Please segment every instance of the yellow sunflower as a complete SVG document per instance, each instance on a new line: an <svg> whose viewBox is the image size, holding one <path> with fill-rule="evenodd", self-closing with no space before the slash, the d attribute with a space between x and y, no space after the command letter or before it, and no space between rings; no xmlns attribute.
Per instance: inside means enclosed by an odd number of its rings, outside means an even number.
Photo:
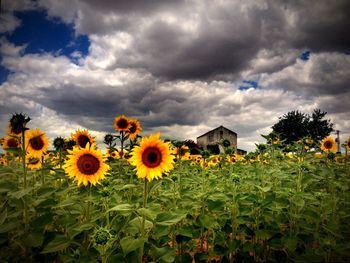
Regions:
<svg viewBox="0 0 350 263"><path fill-rule="evenodd" d="M136 167L135 169L139 178L145 178L149 181L163 177L162 176L162 172L167 173L174 168L174 157L171 153L170 146L170 142L165 142L159 138L161 134L157 133L148 137L143 137L140 143L140 146L135 146L132 153L129 162Z"/></svg>
<svg viewBox="0 0 350 263"><path fill-rule="evenodd" d="M130 137L128 138L133 140L136 139L138 134L142 131L141 125L139 121L135 119L129 119L130 128L126 131L126 135L127 135Z"/></svg>
<svg viewBox="0 0 350 263"><path fill-rule="evenodd" d="M325 152L330 152L335 153L336 151L336 144L335 140L331 137L325 137L321 142L321 150L323 150Z"/></svg>
<svg viewBox="0 0 350 263"><path fill-rule="evenodd" d="M7 159L6 159L2 157L0 157L0 165L2 166L6 166L8 163Z"/></svg>
<svg viewBox="0 0 350 263"><path fill-rule="evenodd" d="M42 167L42 164L40 160L41 158L30 156L28 156L27 161L27 167L30 169L38 169Z"/></svg>
<svg viewBox="0 0 350 263"><path fill-rule="evenodd" d="M16 137L8 136L4 138L3 144L2 146L4 150L5 150L9 148L16 148L20 147L20 142Z"/></svg>
<svg viewBox="0 0 350 263"><path fill-rule="evenodd" d="M272 140L272 144L277 145L278 145L280 141L278 137L274 137Z"/></svg>
<svg viewBox="0 0 350 263"><path fill-rule="evenodd" d="M129 130L130 126L130 121L125 115L121 115L121 116L116 117L114 121L114 127L116 131L125 132L127 132Z"/></svg>
<svg viewBox="0 0 350 263"><path fill-rule="evenodd" d="M41 158L42 154L47 151L49 144L47 137L46 138L45 133L38 129L33 129L35 130L30 130L26 132L26 136L25 141L26 148L29 155L34 157Z"/></svg>
<svg viewBox="0 0 350 263"><path fill-rule="evenodd" d="M92 145L96 142L95 141L94 137L91 136L87 130L82 130L78 129L75 133L71 135L72 138L75 142L77 146L81 148L85 148L88 142L91 146Z"/></svg>
<svg viewBox="0 0 350 263"><path fill-rule="evenodd" d="M87 143L85 148L80 148L76 147L72 150L68 150L69 154L67 157L68 159L65 163L63 167L68 176L72 178L78 182L78 187L82 184L85 186L89 184L96 185L100 180L104 179L106 174L110 168L108 164L105 163L105 158L100 151L95 149L95 146Z"/></svg>

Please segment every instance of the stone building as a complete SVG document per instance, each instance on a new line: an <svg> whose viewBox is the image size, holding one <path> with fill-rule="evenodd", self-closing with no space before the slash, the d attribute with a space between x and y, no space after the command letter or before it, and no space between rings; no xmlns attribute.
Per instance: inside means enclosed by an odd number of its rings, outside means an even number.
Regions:
<svg viewBox="0 0 350 263"><path fill-rule="evenodd" d="M234 132L222 126L219 127L207 132L201 136L197 137L197 144L206 150L212 150L210 151L217 153L222 152L225 150L224 149L219 143L226 139L226 140L230 141L231 145L235 150L236 152L237 148L237 133Z"/></svg>

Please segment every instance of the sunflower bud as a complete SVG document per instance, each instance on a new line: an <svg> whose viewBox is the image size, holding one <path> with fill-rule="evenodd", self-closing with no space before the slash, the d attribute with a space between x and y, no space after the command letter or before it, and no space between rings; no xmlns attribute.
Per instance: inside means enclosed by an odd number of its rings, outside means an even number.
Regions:
<svg viewBox="0 0 350 263"><path fill-rule="evenodd" d="M62 149L64 146L65 142L63 138L61 137L56 137L53 142L53 144L56 150Z"/></svg>
<svg viewBox="0 0 350 263"><path fill-rule="evenodd" d="M105 245L111 238L112 237L110 233L106 230L101 228L96 232L94 236L94 240L97 245Z"/></svg>
<svg viewBox="0 0 350 263"><path fill-rule="evenodd" d="M114 138L112 134L106 134L104 138L104 143L108 145L112 144L113 140L114 140Z"/></svg>

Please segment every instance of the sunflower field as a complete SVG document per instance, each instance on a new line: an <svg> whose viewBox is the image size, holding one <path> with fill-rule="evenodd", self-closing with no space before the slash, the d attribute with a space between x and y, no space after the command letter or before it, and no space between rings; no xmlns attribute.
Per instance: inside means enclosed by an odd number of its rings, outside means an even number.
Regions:
<svg viewBox="0 0 350 263"><path fill-rule="evenodd" d="M53 142L49 141L44 131L29 128L30 118L23 114L13 114L8 125L8 134L1 142L4 152L0 158L0 262L7 262L343 262L350 262L350 157L343 154L335 154L335 142L330 136L319 142L314 142L309 138L303 138L286 150L280 143L278 137L270 138L254 152L246 155L238 155L230 145L225 145L225 152L214 156L205 150L193 155L185 144L162 140L159 133L143 137L139 136L142 130L140 121L121 115L114 119L115 134L107 134L104 139L107 148L104 152L87 130L77 130L68 138L57 137ZM344 146L350 149L350 138Z"/></svg>

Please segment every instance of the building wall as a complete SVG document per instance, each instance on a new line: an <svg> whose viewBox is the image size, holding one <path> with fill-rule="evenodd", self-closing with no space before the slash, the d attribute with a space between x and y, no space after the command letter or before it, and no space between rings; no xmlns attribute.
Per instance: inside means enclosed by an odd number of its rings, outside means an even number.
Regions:
<svg viewBox="0 0 350 263"><path fill-rule="evenodd" d="M197 144L205 149L207 149L207 145L211 145L217 144L223 140L223 139L227 139L228 140L233 144L234 144L236 149L237 145L237 135L231 132L223 127L219 127L219 128L212 131L203 136L197 138Z"/></svg>

